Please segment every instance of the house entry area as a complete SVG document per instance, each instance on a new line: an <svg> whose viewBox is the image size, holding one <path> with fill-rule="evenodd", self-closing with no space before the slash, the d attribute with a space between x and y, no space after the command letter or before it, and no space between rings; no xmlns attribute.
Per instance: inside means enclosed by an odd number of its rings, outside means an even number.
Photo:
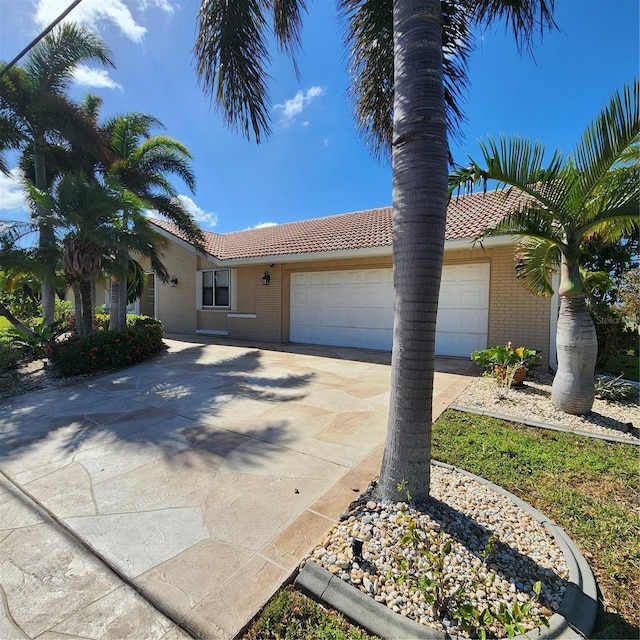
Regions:
<svg viewBox="0 0 640 640"><path fill-rule="evenodd" d="M295 273L291 274L290 342L387 350L391 350L393 337L393 269L359 269L350 270ZM470 263L443 266L436 334L436 351L437 355L468 357L471 351L487 347L490 263Z"/></svg>

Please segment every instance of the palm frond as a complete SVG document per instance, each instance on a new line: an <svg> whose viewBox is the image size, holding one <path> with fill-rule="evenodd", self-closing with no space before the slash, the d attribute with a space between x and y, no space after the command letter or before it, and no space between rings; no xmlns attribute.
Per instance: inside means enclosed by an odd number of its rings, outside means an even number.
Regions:
<svg viewBox="0 0 640 640"><path fill-rule="evenodd" d="M267 24L265 15L266 7L263 0L242 0L231 2L220 0L203 0L198 15L198 30L194 49L197 77L206 94L214 100L228 125L241 131L246 138L254 137L257 142L270 133L269 100L267 90L268 75L265 69L270 61L266 39Z"/></svg>
<svg viewBox="0 0 640 640"><path fill-rule="evenodd" d="M542 143L533 141L521 136L500 136L497 140L490 136L485 140L480 140L479 145L484 161L483 166L469 156L469 166L459 167L449 174L449 194L462 191L470 193L479 185L486 191L489 181L497 181L499 190L514 188L538 202L540 206L551 211L561 211L567 196L564 162L562 155L557 149L550 159L546 161L546 149Z"/></svg>
<svg viewBox="0 0 640 640"><path fill-rule="evenodd" d="M514 207L513 211L496 224L484 230L478 241L488 237L506 235L533 238L539 241L546 241L562 250L566 240L564 228L558 222L553 213L541 207L535 202L528 203L524 201Z"/></svg>
<svg viewBox="0 0 640 640"><path fill-rule="evenodd" d="M338 9L343 25L343 36L348 54L347 64L351 78L349 95L354 104L356 121L361 134L376 156L381 157L389 155L391 148L393 120L394 85L393 42L393 0L339 0Z"/></svg>
<svg viewBox="0 0 640 640"><path fill-rule="evenodd" d="M24 69L39 91L59 93L65 90L70 84L74 71L78 64L85 62L98 62L106 66L115 67L110 50L96 34L82 26L71 22L67 22L55 29L31 49L24 65Z"/></svg>
<svg viewBox="0 0 640 640"><path fill-rule="evenodd" d="M506 30L510 30L515 40L519 50L525 49L531 52L534 39L538 34L543 35L546 30L552 30L558 28L553 18L555 0L511 0L507 2L502 2L494 0L460 0L469 12L473 24L482 27L487 27L497 22L504 22Z"/></svg>
<svg viewBox="0 0 640 640"><path fill-rule="evenodd" d="M30 222L7 220L0 220L0 250L4 251L15 248L25 237L37 231L37 225Z"/></svg>
<svg viewBox="0 0 640 640"><path fill-rule="evenodd" d="M528 237L520 240L517 250L522 260L522 273L524 277L523 285L530 292L536 295L548 296L553 294L552 281L553 275L558 272L561 258L561 253L557 245L544 238Z"/></svg>
<svg viewBox="0 0 640 640"><path fill-rule="evenodd" d="M273 0L273 31L279 46L283 51L291 56L297 71L294 55L301 45L302 16L306 11L306 5L304 0Z"/></svg>
<svg viewBox="0 0 640 640"><path fill-rule="evenodd" d="M148 199L153 207L162 216L166 218L176 225L185 235L188 241L192 243L199 251L204 251L203 243L204 239L202 232L190 213L178 198L162 196L158 196Z"/></svg>
<svg viewBox="0 0 640 640"><path fill-rule="evenodd" d="M356 121L362 136L377 157L387 157L390 153L392 137L394 93L393 30L393 0L340 0L338 6L343 28L345 47L348 52L347 65L351 78L349 95L354 104ZM442 0L442 18L443 74L448 133L452 138L460 139L460 125L464 120L462 105L468 84L467 70L469 56L473 48L473 37L468 28L467 15L458 2Z"/></svg>
<svg viewBox="0 0 640 640"><path fill-rule="evenodd" d="M118 131L127 131L132 133L137 137L149 137L152 130L157 129L164 130L166 126L158 119L152 115L140 112L134 112L125 114L119 114L108 119L102 124L102 128L112 137L118 135L122 136L122 133L115 133Z"/></svg>
<svg viewBox="0 0 640 640"><path fill-rule="evenodd" d="M606 178L609 170L628 154L633 154L632 148L640 138L640 80L636 79L632 85L625 85L622 90L614 93L609 103L586 129L580 141L570 157L570 161L579 175L578 187L580 195L584 198L588 198L591 192L599 187Z"/></svg>

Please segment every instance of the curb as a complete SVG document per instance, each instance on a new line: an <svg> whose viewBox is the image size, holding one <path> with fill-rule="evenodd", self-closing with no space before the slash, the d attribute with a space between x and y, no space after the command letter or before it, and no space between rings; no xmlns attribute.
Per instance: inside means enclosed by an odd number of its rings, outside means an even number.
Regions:
<svg viewBox="0 0 640 640"><path fill-rule="evenodd" d="M550 627L535 629L518 638L524 639L575 640L589 636L595 625L598 607L596 582L586 561L573 542L562 529L539 511L510 492L478 476L448 464L432 460L432 464L458 472L509 498L551 533L564 554L569 570L568 586L558 611L549 620ZM301 570L294 582L295 587L315 599L323 602L340 612L370 633L391 640L409 638L419 640L444 640L450 638L448 634L428 627L398 614L315 563L309 559Z"/></svg>
<svg viewBox="0 0 640 640"><path fill-rule="evenodd" d="M526 418L521 418L484 409L479 409L455 403L453 403L447 408L467 413L486 416L514 423L522 424L529 426L587 437L599 439L617 443L640 445L640 440L637 438L629 439L621 436L609 435L578 429L569 429L563 426L551 424Z"/></svg>

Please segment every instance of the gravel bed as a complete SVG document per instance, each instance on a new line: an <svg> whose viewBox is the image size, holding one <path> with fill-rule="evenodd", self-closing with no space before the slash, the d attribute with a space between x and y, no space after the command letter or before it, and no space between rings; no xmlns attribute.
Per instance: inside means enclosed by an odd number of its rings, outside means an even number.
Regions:
<svg viewBox="0 0 640 640"><path fill-rule="evenodd" d="M450 613L463 604L472 604L480 613L485 607L496 613L501 603L510 608L515 604L532 603L531 615L525 625L528 630L535 628L534 621L540 614L548 618L557 610L565 592L569 573L563 553L553 537L544 527L507 497L497 493L456 470L433 465L431 469L431 502L418 509L402 504L383 504L372 498L374 487L353 503L341 520L309 557L329 571L398 613L427 626L446 631L451 635L469 637L457 624L451 613L442 615L428 601L418 583L421 577L436 578L443 588L442 599L450 601L447 608ZM363 539L362 562L354 561L353 538ZM416 545L401 540L410 530L414 522L417 533ZM543 584L538 602L533 587L538 580ZM499 637L505 633L495 624L489 631ZM452 550L446 555L443 550L450 542ZM460 586L465 590L463 595L455 595ZM440 576L434 575L434 566L439 566ZM493 552L487 553L489 541L493 544ZM425 552L435 554L429 559Z"/></svg>
<svg viewBox="0 0 640 640"><path fill-rule="evenodd" d="M92 377L88 375L65 377L57 375L46 359L39 359L21 364L0 374L0 399L11 397L34 391L68 384L75 381Z"/></svg>
<svg viewBox="0 0 640 640"><path fill-rule="evenodd" d="M558 411L551 403L551 386L553 379L552 375L535 372L531 372L526 380L524 386L518 388L514 387L506 392L499 392L494 380L490 378L479 378L473 381L456 400L454 404L476 409L481 409L507 415L517 422L524 419L542 422L572 430L626 438L633 442L640 442L640 406L637 401L633 403L608 402L596 398L591 412L583 416L574 416Z"/></svg>

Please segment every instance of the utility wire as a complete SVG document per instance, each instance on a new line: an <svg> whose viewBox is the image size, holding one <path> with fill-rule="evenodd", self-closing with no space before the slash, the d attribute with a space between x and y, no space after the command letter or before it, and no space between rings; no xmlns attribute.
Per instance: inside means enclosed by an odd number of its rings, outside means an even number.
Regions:
<svg viewBox="0 0 640 640"><path fill-rule="evenodd" d="M33 47L43 38L60 22L78 5L79 5L82 0L74 0L68 8L61 14L42 32L35 38L13 59L0 71L0 79Z"/></svg>

